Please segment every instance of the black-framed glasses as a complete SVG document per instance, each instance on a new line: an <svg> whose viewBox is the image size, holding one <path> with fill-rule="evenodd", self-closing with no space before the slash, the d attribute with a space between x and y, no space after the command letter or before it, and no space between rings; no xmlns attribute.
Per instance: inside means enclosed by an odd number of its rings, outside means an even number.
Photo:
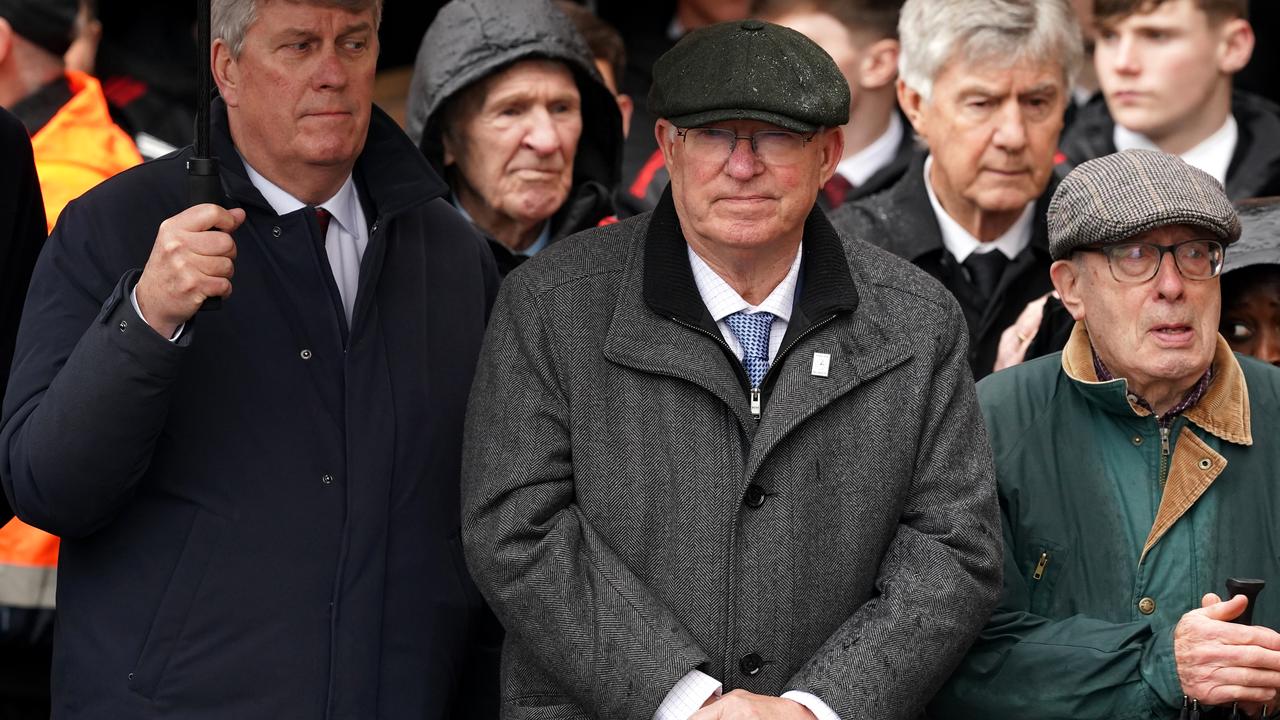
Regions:
<svg viewBox="0 0 1280 720"><path fill-rule="evenodd" d="M795 165L803 159L805 145L813 139L816 133L806 134L782 130L761 130L748 135L738 135L735 131L723 128L697 127L677 129L677 135L683 139L688 154L694 161L715 164L722 164L727 161L734 151L739 140L748 140L756 157L766 165L777 166Z"/></svg>
<svg viewBox="0 0 1280 720"><path fill-rule="evenodd" d="M1172 255L1177 269L1184 279L1205 280L1218 276L1221 272L1226 251L1220 241L1209 239L1194 239L1166 246L1145 242L1127 242L1097 247L1093 246L1077 248L1077 251L1101 253L1107 257L1111 274L1116 281L1124 283L1143 283L1155 277L1165 254Z"/></svg>

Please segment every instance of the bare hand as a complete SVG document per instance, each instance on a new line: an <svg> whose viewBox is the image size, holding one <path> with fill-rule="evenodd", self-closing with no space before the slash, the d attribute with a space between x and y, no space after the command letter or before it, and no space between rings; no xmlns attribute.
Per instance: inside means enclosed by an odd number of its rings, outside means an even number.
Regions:
<svg viewBox="0 0 1280 720"><path fill-rule="evenodd" d="M1178 675L1184 694L1205 704L1220 705L1238 701L1245 703L1273 703L1280 685L1280 634L1268 628L1235 624L1230 622L1244 611L1248 600L1241 594L1224 603L1215 594L1207 594L1202 600L1202 608L1190 611L1182 616L1174 630L1174 652Z"/></svg>
<svg viewBox="0 0 1280 720"><path fill-rule="evenodd" d="M735 690L720 697L719 700L693 714L689 720L816 720L815 716L804 705L788 699L770 696L758 695L742 690Z"/></svg>
<svg viewBox="0 0 1280 720"><path fill-rule="evenodd" d="M245 220L245 212L241 209L227 209L211 204L201 204L190 208L166 220L161 224L150 256L135 289L139 307L148 324L164 337L171 337L177 328L191 318L207 298L230 296L237 247L231 235Z"/></svg>
<svg viewBox="0 0 1280 720"><path fill-rule="evenodd" d="M993 369L997 371L1021 363L1031 342L1035 338L1043 317L1043 310L1048 297L1053 293L1048 293L1028 304L1013 324L1002 332L997 349L997 357Z"/></svg>

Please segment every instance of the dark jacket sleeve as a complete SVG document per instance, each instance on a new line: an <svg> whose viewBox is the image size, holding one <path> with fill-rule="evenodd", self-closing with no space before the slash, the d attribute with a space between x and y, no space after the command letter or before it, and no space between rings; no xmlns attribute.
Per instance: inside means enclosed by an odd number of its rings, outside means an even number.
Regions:
<svg viewBox="0 0 1280 720"><path fill-rule="evenodd" d="M957 304L950 301L931 384L920 390L928 394L920 437L929 439L917 449L914 471L899 525L881 561L876 584L878 593L848 619L788 683L788 689L809 692L826 702L841 718L914 717L960 661L998 601L1001 581L1001 538L992 459L967 360L967 332Z"/></svg>
<svg viewBox="0 0 1280 720"><path fill-rule="evenodd" d="M593 528L576 503L569 431L569 411L553 358L556 351L539 312L536 297L521 282L525 277L517 272L503 283L487 334L469 405L463 460L463 539L468 563L478 585L502 621L524 647L535 648L545 667L581 707L594 709L600 718L650 720L659 704L681 677L709 660L679 620L619 558Z"/></svg>
<svg viewBox="0 0 1280 720"><path fill-rule="evenodd" d="M2 398L10 367L23 304L34 265L46 237L44 208L30 142L21 122L0 108L0 152L7 160L0 164L0 398ZM13 515L6 499L0 492L0 527Z"/></svg>
<svg viewBox="0 0 1280 720"><path fill-rule="evenodd" d="M16 514L27 523L62 537L84 537L107 524L132 494L148 466L167 413L170 391L193 333L190 327L176 344L159 335L137 316L128 297L140 271L123 272L111 249L123 244L112 242L110 214L90 212L82 199L68 206L35 267L19 336L0 429L0 480Z"/></svg>

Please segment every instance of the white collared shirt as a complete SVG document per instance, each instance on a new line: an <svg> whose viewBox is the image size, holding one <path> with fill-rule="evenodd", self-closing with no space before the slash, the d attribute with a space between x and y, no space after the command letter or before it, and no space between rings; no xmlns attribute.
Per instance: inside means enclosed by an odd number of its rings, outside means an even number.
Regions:
<svg viewBox="0 0 1280 720"><path fill-rule="evenodd" d="M941 205L931 185L930 176L932 161L931 155L924 163L924 180L929 199L939 224L944 246L961 264L974 252L981 253L997 251L1003 252L1008 259L1013 260L1029 245L1032 237L1034 216L1035 200L1029 202L1017 221L1004 233L994 240L984 243L973 236L949 215Z"/></svg>
<svg viewBox="0 0 1280 720"><path fill-rule="evenodd" d="M856 187L862 185L881 169L892 162L903 139L905 127L897 111L891 113L889 125L885 132L869 145L851 156L840 161L835 170Z"/></svg>
<svg viewBox="0 0 1280 720"><path fill-rule="evenodd" d="M1226 121L1218 130L1194 147L1178 156L1186 163L1203 171L1216 179L1225 186L1228 171L1238 142L1239 134L1238 124L1233 115L1228 114ZM1161 150L1145 136L1127 129L1116 123L1113 133L1113 143L1118 151L1134 149Z"/></svg>
<svg viewBox="0 0 1280 720"><path fill-rule="evenodd" d="M358 289L360 264L369 239L367 222L351 174L334 196L318 205L330 213L331 218L325 240L325 248L332 274L339 290L347 320L351 320ZM250 181L276 213L282 216L309 206L273 183L244 162L244 166Z"/></svg>
<svg viewBox="0 0 1280 720"><path fill-rule="evenodd" d="M743 350L736 336L722 319L736 312L754 313L763 311L775 315L770 331L769 350L769 363L775 359L788 325L794 299L802 253L799 247L787 274L775 289L758 305L752 305L746 301L695 252L692 247L688 247L688 255L695 283L703 302L733 353L741 362L743 355Z"/></svg>

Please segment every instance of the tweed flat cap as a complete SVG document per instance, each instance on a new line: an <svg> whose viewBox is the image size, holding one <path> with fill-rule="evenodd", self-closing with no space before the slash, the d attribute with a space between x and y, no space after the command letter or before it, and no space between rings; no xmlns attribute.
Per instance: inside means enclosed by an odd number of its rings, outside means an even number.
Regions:
<svg viewBox="0 0 1280 720"><path fill-rule="evenodd" d="M1171 225L1186 225L1202 228L1227 245L1239 238L1242 226L1219 181L1175 156L1151 150L1127 150L1085 162L1073 169L1059 185L1048 207L1049 250L1053 260L1065 258L1076 248L1120 242L1154 228Z"/></svg>
<svg viewBox="0 0 1280 720"><path fill-rule="evenodd" d="M649 99L650 111L680 127L693 127L721 121L744 119L764 121L797 132L811 132L823 127L837 127L849 122L850 87L832 58L815 43L794 30L755 19L715 24L689 33L655 63Z"/></svg>

